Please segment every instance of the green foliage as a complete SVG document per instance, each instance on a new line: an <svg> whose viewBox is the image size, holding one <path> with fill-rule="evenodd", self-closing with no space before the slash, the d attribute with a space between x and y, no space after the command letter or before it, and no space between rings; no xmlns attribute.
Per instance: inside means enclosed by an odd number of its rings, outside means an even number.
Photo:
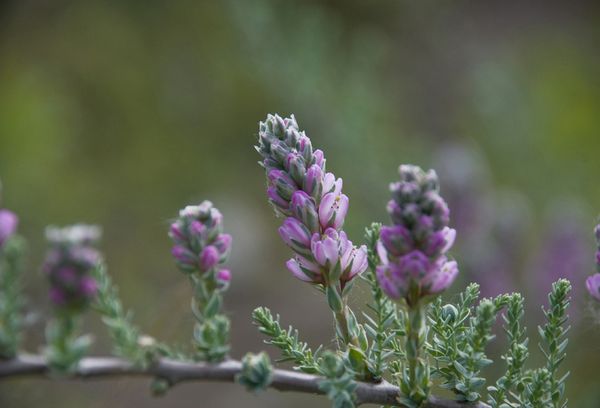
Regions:
<svg viewBox="0 0 600 408"><path fill-rule="evenodd" d="M21 311L23 304L21 281L21 276L23 255L25 251L25 243L23 239L17 236L13 236L4 243L0 248L0 359L8 359L14 357L18 350L21 339L22 316Z"/></svg>
<svg viewBox="0 0 600 408"><path fill-rule="evenodd" d="M145 345L140 342L141 335L139 330L133 323L133 314L124 310L121 302L118 296L118 289L113 283L106 270L106 266L101 263L93 270L93 275L98 285L98 292L93 307L102 317L102 321L105 323L109 330L113 344L114 353L118 356L125 358L141 366L146 366L152 361L152 354L149 349L151 348L153 342L147 340Z"/></svg>
<svg viewBox="0 0 600 408"><path fill-rule="evenodd" d="M547 360L546 368L548 372L549 380L549 390L551 403L554 408L565 407L567 402L564 399L565 385L565 381L569 374L568 372L561 377L558 377L558 368L566 356L565 350L569 341L566 336L570 328L566 323L568 318L566 311L570 302L569 294L571 290L571 285L569 281L562 279L552 284L552 290L548 297L549 299L549 309L544 311L547 322L543 327L538 327L542 341L539 345Z"/></svg>
<svg viewBox="0 0 600 408"><path fill-rule="evenodd" d="M187 360L188 358L185 354L172 348L165 344L157 342L154 338L143 334L139 328L133 322L133 313L125 310L119 297L117 286L113 283L105 264L100 263L92 272L98 286L98 291L92 307L101 315L103 323L107 326L113 343L113 351L117 356L122 357L141 367L147 367L159 357L163 356L179 360Z"/></svg>
<svg viewBox="0 0 600 408"><path fill-rule="evenodd" d="M553 405L549 396L549 392L551 389L551 373L545 368L537 368L539 369L527 371L522 379L524 386L523 386L520 399L522 403L521 406L524 408L547 408Z"/></svg>
<svg viewBox="0 0 600 408"><path fill-rule="evenodd" d="M354 373L344 363L342 359L332 352L327 351L323 353L322 359L320 360L319 371L324 378L319 384L319 388L325 392L327 396L332 402L332 408L353 408L355 405L354 391L356 386L354 379Z"/></svg>
<svg viewBox="0 0 600 408"><path fill-rule="evenodd" d="M300 341L298 337L298 331L289 326L287 331L282 329L279 322L279 314L274 318L270 310L264 307L259 307L254 310L252 314L252 318L255 325L258 326L260 332L270 338L264 342L279 348L283 356L279 361L292 361L295 365L295 369L312 374L319 372L320 356L321 346L313 353L307 343Z"/></svg>
<svg viewBox="0 0 600 408"><path fill-rule="evenodd" d="M242 360L242 369L236 378L236 381L245 386L250 391L256 392L264 390L270 385L272 379L273 369L268 355L264 352L260 352L259 354L247 353Z"/></svg>
<svg viewBox="0 0 600 408"><path fill-rule="evenodd" d="M441 387L452 390L459 395L463 392L458 388L463 388L465 376L468 373L460 360L464 360L467 356L465 352L469 344L469 334L470 328L468 320L472 313L473 304L479 298L479 285L472 282L460 296L456 305L443 305L441 297L437 299L429 310L428 320L431 326L432 338L427 347L428 352L433 358L436 364L432 369L432 376L442 379Z"/></svg>
<svg viewBox="0 0 600 408"><path fill-rule="evenodd" d="M505 374L499 378L495 385L488 387L489 395L488 403L494 408L501 407L503 408L512 406L509 397L512 390L518 383L521 379L524 363L529 355L528 346L528 339L526 336L526 330L521 324L524 314L524 300L521 294L515 293L509 296L506 314L503 315L504 325L504 330L508 338L508 350L501 358L506 362L507 368Z"/></svg>

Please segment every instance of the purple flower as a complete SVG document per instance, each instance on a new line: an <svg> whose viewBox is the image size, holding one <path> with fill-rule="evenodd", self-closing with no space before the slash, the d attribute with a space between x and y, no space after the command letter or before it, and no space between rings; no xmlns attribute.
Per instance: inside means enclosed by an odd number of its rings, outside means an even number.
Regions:
<svg viewBox="0 0 600 408"><path fill-rule="evenodd" d="M366 270L367 266L367 251L364 245L357 249L348 239L344 231L338 232L332 228L328 228L322 237L318 234L314 234L311 240L311 249L313 258L320 267L324 274L329 275L339 262L340 272L341 270L340 279L343 283L349 281Z"/></svg>
<svg viewBox="0 0 600 408"><path fill-rule="evenodd" d="M596 273L596 274L589 276L586 281L586 287L591 296L595 299L599 301L600 301L600 273Z"/></svg>
<svg viewBox="0 0 600 408"><path fill-rule="evenodd" d="M202 251L200 255L200 267L202 271L207 271L214 267L219 261L220 255L218 250L214 245L210 245L205 247Z"/></svg>
<svg viewBox="0 0 600 408"><path fill-rule="evenodd" d="M453 282L458 274L458 264L454 261L445 261L440 268L436 268L434 273L423 281L425 292L430 295L439 294L448 288Z"/></svg>
<svg viewBox="0 0 600 408"><path fill-rule="evenodd" d="M345 244L341 239L347 241L346 235L342 232L343 236L339 235L336 230L329 228L322 237L317 233L312 236L311 243L311 250L315 260L320 265L327 268L331 268L336 264L340 257L341 247Z"/></svg>
<svg viewBox="0 0 600 408"><path fill-rule="evenodd" d="M322 272L323 272L321 267L313 262L299 255L291 259L286 262L286 266L295 277L303 281L318 284L324 283Z"/></svg>
<svg viewBox="0 0 600 408"><path fill-rule="evenodd" d="M344 220L348 210L349 204L349 200L346 195L333 192L323 196L319 208L319 218L320 224L323 229L332 228L339 230L343 226Z"/></svg>
<svg viewBox="0 0 600 408"><path fill-rule="evenodd" d="M12 212L8 210L4 209L0 209L0 247L14 234L17 228L18 224L18 217Z"/></svg>

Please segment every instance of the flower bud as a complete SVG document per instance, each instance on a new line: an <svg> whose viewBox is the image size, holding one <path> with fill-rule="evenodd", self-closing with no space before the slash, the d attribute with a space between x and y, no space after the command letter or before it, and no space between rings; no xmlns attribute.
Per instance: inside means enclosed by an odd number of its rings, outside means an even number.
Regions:
<svg viewBox="0 0 600 408"><path fill-rule="evenodd" d="M319 149L318 149L314 151L312 160L312 164L316 164L317 165L324 171L325 171L325 162L324 153Z"/></svg>
<svg viewBox="0 0 600 408"><path fill-rule="evenodd" d="M292 214L306 226L311 233L319 231L319 224L317 210L313 199L302 190L298 190L293 195L290 207Z"/></svg>
<svg viewBox="0 0 600 408"><path fill-rule="evenodd" d="M405 254L411 250L414 246L414 242L411 235L410 231L402 225L397 225L393 226L382 226L380 232L380 239L386 250L395 256L400 256Z"/></svg>
<svg viewBox="0 0 600 408"><path fill-rule="evenodd" d="M447 304L442 307L441 315L443 320L448 322L449 323L453 323L456 319L458 316L458 311L456 307L451 304Z"/></svg>
<svg viewBox="0 0 600 408"><path fill-rule="evenodd" d="M175 245L172 249L171 253L177 262L179 266L183 268L188 270L191 268L195 267L197 261L196 258L192 252L184 247L179 245Z"/></svg>
<svg viewBox="0 0 600 408"><path fill-rule="evenodd" d="M298 253L310 254L311 233L300 221L293 217L289 217L284 220L282 225L279 229L279 233L281 237L288 246Z"/></svg>
<svg viewBox="0 0 600 408"><path fill-rule="evenodd" d="M289 202L292 196L297 189L297 184L287 173L282 170L271 170L268 175L269 180L276 189L277 194L281 197L283 201Z"/></svg>
<svg viewBox="0 0 600 408"><path fill-rule="evenodd" d="M230 270L226 269L222 269L217 272L217 280L223 282L230 282L231 278L231 274Z"/></svg>
<svg viewBox="0 0 600 408"><path fill-rule="evenodd" d="M289 208L290 203L279 195L276 187L272 186L267 189L267 195L272 205L277 209L283 213L286 214Z"/></svg>
<svg viewBox="0 0 600 408"><path fill-rule="evenodd" d="M182 231L180 226L178 222L175 222L171 224L169 231L169 235L174 241L179 242L184 241L186 238Z"/></svg>
<svg viewBox="0 0 600 408"><path fill-rule="evenodd" d="M311 140L302 132L300 136L297 141L296 148L303 158L306 163L311 163L313 156L313 150Z"/></svg>
<svg viewBox="0 0 600 408"><path fill-rule="evenodd" d="M306 169L303 158L299 154L295 153L290 153L287 157L285 163L285 167L288 171L291 177L297 185L303 185L304 179L306 173Z"/></svg>
<svg viewBox="0 0 600 408"><path fill-rule="evenodd" d="M232 240L232 236L229 234L219 234L217 238L213 243L213 244L217 249L221 257L221 258L225 257L229 254L231 246Z"/></svg>
<svg viewBox="0 0 600 408"><path fill-rule="evenodd" d="M323 173L321 168L316 165L312 165L306 173L303 186L303 190L308 194L314 199L317 200L321 198L323 191Z"/></svg>
<svg viewBox="0 0 600 408"><path fill-rule="evenodd" d="M200 267L202 271L207 271L213 267L218 263L220 259L220 255L218 250L214 245L210 245L205 247L202 251L200 255Z"/></svg>
<svg viewBox="0 0 600 408"><path fill-rule="evenodd" d="M276 141L271 144L271 158L277 162L278 163L284 163L285 160L290 151L288 147L282 142L278 141Z"/></svg>

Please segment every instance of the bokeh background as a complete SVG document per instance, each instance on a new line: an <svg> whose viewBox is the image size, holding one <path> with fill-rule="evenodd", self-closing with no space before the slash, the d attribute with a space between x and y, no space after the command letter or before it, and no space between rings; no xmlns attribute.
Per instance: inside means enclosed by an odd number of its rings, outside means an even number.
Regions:
<svg viewBox="0 0 600 408"><path fill-rule="evenodd" d="M248 318L254 307L264 305L281 314L283 324L293 323L312 345L332 343L332 321L320 294L290 276L283 266L289 253L275 231L279 223L265 199L265 180L254 149L258 122L269 112L295 113L302 128L326 154L329 170L344 178L344 189L352 201L346 227L353 241L361 242L364 227L372 221L386 221L387 184L396 178L398 163L413 163L437 169L459 233L455 254L461 266L461 281L453 285L456 292L472 279L481 283L485 295L515 290L526 292L529 306L527 325L532 329L541 322L541 310L553 279L571 277L574 287L568 390L571 407L599 407L600 399L598 306L591 305L583 286L584 277L593 272L593 226L600 209L600 51L600 9L596 2L357 1L127 1L7 0L0 2L0 175L4 186L2 205L20 213L22 233L31 240L26 282L29 315L26 347L33 352L42 344L44 322L51 312L39 266L44 252L43 229L47 224L98 223L104 227L103 249L125 305L135 310L137 324L159 339L187 346L193 322L189 312L190 288L169 257L168 222L182 206L210 198L224 213L226 229L235 236L231 263L234 279L225 304L233 321L233 356L267 348ZM146 380L114 380L92 383L13 380L0 384L0 407L229 407L330 406L324 398L306 395L288 395L270 391L255 397L238 386L194 383L177 386L162 399L151 398ZM85 324L96 335L95 353L106 353L110 348L106 331L92 313ZM360 306L366 291L358 288L355 303ZM503 342L501 335L490 351L495 356Z"/></svg>

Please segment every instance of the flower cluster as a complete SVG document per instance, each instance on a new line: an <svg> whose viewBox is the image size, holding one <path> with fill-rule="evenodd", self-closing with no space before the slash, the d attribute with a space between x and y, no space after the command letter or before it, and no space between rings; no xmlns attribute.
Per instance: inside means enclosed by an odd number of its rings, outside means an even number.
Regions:
<svg viewBox="0 0 600 408"><path fill-rule="evenodd" d="M591 296L600 302L600 224L598 224L595 229L595 236L597 241L598 247L596 254L596 263L597 273L587 278L586 283L587 289Z"/></svg>
<svg viewBox="0 0 600 408"><path fill-rule="evenodd" d="M425 172L417 166L403 165L399 169L400 181L391 184L390 189L393 197L387 208L394 225L382 227L377 248L381 263L377 268L377 278L384 292L393 299L405 299L411 305L421 297L439 293L446 289L454 280L458 272L457 263L448 260L445 254L454 242L455 230L448 228L449 218L449 209L439 194L438 178L433 170Z"/></svg>
<svg viewBox="0 0 600 408"><path fill-rule="evenodd" d="M46 237L50 244L50 248L46 255L42 270L47 275L50 282L50 299L57 307L72 309L81 309L94 299L97 292L97 283L91 274L93 268L97 266L101 259L99 252L93 246L100 237L100 229L94 226L82 225L75 225L63 228L49 227L46 232Z"/></svg>
<svg viewBox="0 0 600 408"><path fill-rule="evenodd" d="M181 210L178 219L171 224L169 235L175 244L172 248L172 254L179 268L184 272L189 274L196 273L204 274L213 271L220 264L226 261L231 247L232 237L222 232L222 213L209 201L204 201L198 206L188 206ZM221 269L215 272L217 280L224 285L228 284L231 278L230 270Z"/></svg>
<svg viewBox="0 0 600 408"><path fill-rule="evenodd" d="M265 121L260 123L259 134L259 143L256 148L263 158L262 165L265 169L268 181L267 195L277 214L286 217L279 229L279 233L284 241L297 255L285 264L293 275L304 281L319 284L330 285L339 280L342 286L367 269L367 253L365 245L357 249L342 230L350 199L342 193L342 178L336 179L333 173L326 172L324 153L320 150L313 150L311 142L304 132L300 132L294 116L284 119L277 115L269 115Z"/></svg>

